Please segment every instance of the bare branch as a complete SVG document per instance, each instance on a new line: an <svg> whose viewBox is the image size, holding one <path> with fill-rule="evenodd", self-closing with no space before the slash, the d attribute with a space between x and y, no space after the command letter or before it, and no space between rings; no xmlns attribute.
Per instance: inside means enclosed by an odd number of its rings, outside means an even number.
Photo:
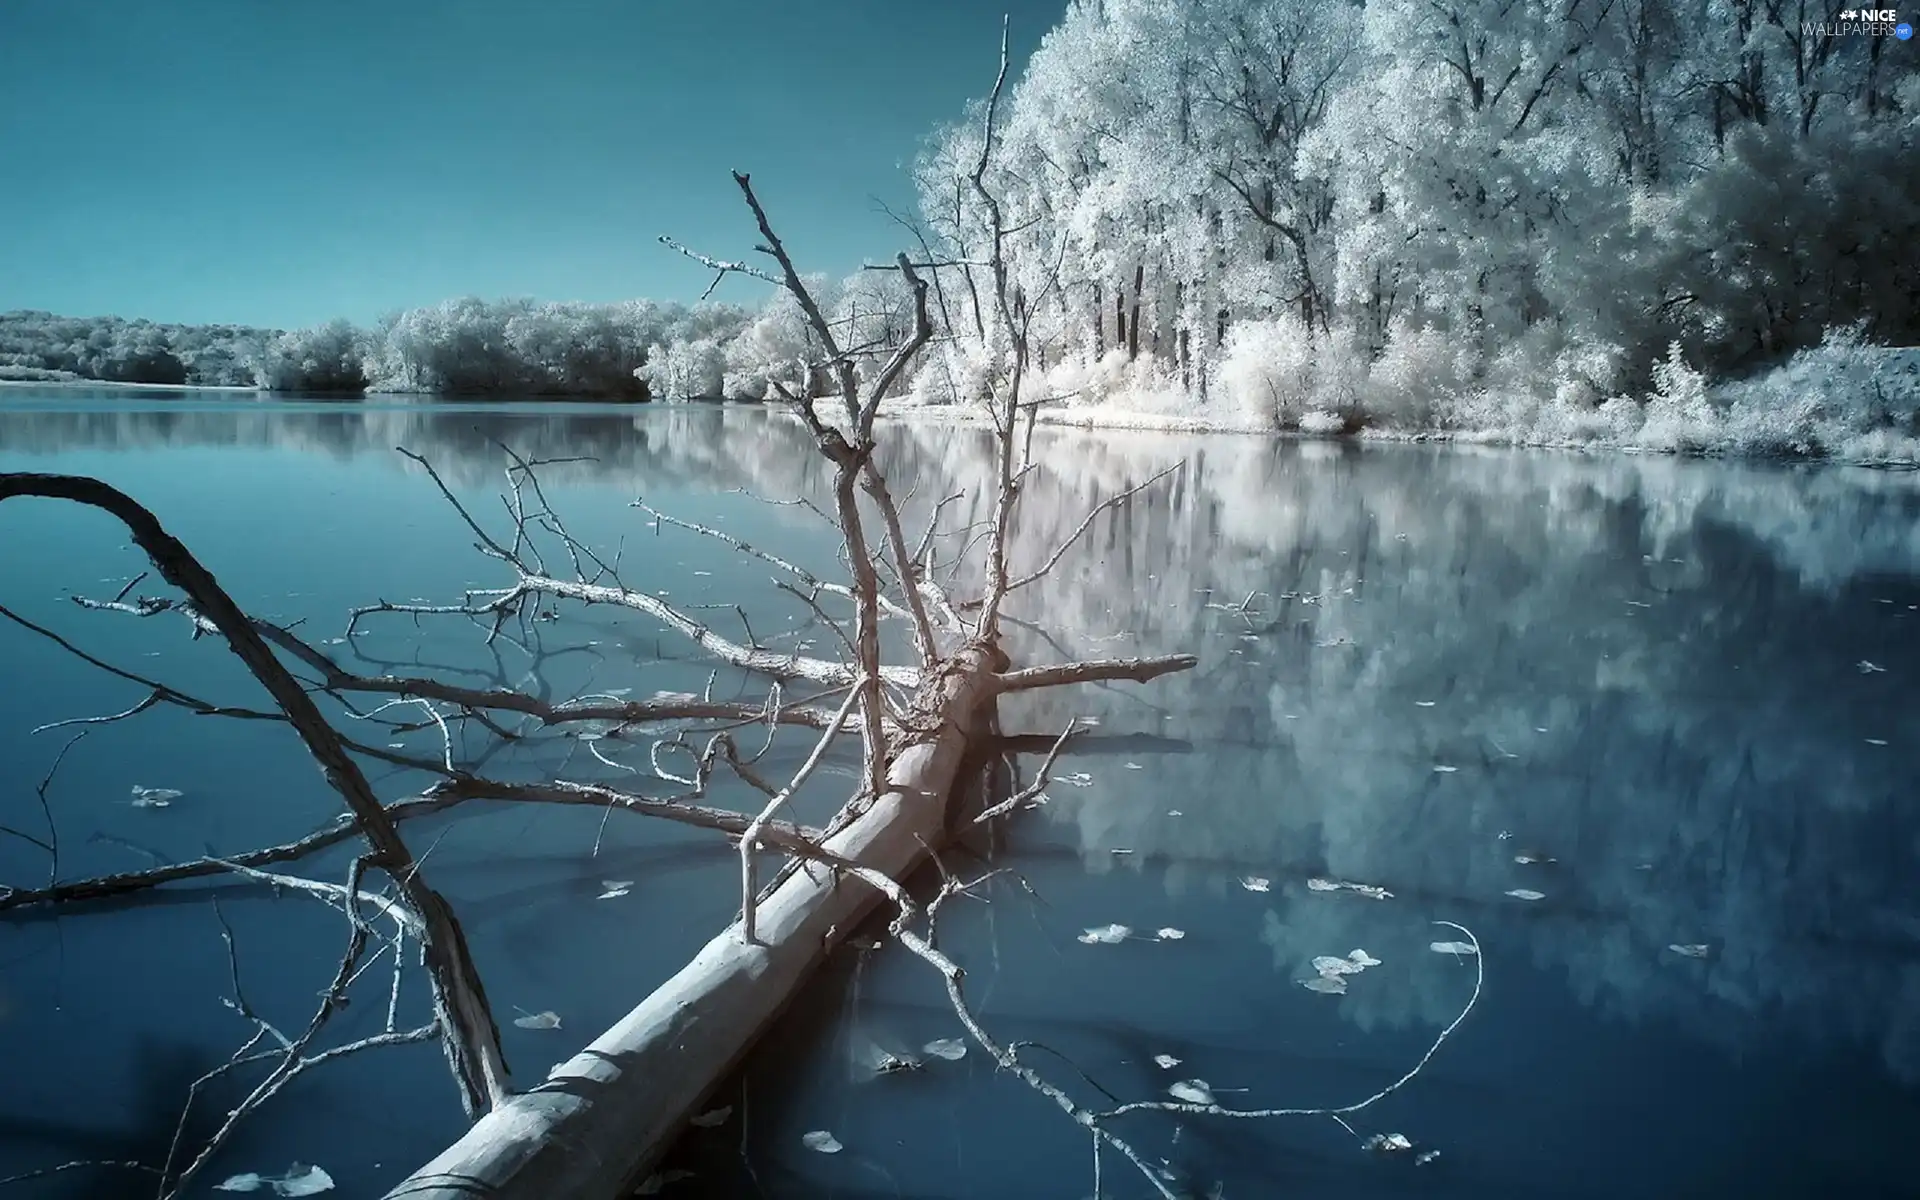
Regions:
<svg viewBox="0 0 1920 1200"><path fill-rule="evenodd" d="M1007 590L1012 591L1029 585L1049 574L1065 554L1091 526L1100 513L1115 508L1180 470L1185 465L1184 461L1158 473L1141 484L1107 497L1089 511L1080 523L1039 568L1008 583Z"/></svg>
<svg viewBox="0 0 1920 1200"><path fill-rule="evenodd" d="M775 794L746 827L741 836L739 846L742 887L742 920L743 938L747 944L756 944L754 913L757 890L755 879L755 856L763 829L779 810L804 784L823 760L827 750L862 693L858 686L849 688L846 699L825 732L816 741L812 751L785 787Z"/></svg>
<svg viewBox="0 0 1920 1200"><path fill-rule="evenodd" d="M1105 680L1126 680L1146 682L1166 674L1190 669L1197 664L1197 657L1189 654L1144 658L1095 660L1006 671L995 676L996 691L1003 693Z"/></svg>

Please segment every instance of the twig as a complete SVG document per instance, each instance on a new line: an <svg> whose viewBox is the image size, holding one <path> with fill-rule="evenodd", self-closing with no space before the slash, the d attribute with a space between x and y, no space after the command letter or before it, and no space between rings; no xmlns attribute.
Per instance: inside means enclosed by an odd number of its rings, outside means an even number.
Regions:
<svg viewBox="0 0 1920 1200"><path fill-rule="evenodd" d="M821 762L844 721L861 695L861 688L851 688L832 722L818 739L809 755L787 785L772 797L741 833L739 847L742 891L742 917L743 939L749 945L758 944L755 929L755 906L757 894L755 875L755 855L758 850L761 833L778 811L804 784Z"/></svg>

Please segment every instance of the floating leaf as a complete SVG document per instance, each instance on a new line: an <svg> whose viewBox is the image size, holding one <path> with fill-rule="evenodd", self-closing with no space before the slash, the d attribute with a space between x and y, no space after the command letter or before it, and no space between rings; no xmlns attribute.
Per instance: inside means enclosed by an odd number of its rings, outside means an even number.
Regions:
<svg viewBox="0 0 1920 1200"><path fill-rule="evenodd" d="M1393 893L1380 886L1344 881L1313 878L1308 880L1308 890L1320 892L1350 891L1368 898L1383 900L1393 898Z"/></svg>
<svg viewBox="0 0 1920 1200"><path fill-rule="evenodd" d="M310 1196L333 1190L336 1184L327 1172L316 1166L303 1167L296 1163L282 1179L269 1181L278 1195L286 1197L299 1197Z"/></svg>
<svg viewBox="0 0 1920 1200"><path fill-rule="evenodd" d="M1426 701L1416 701L1414 702L1416 706L1424 708L1434 708L1437 702L1429 700Z"/></svg>
<svg viewBox="0 0 1920 1200"><path fill-rule="evenodd" d="M1116 944L1127 939L1132 934L1129 927L1116 923L1107 926L1090 928L1077 937L1082 944Z"/></svg>
<svg viewBox="0 0 1920 1200"><path fill-rule="evenodd" d="M1437 1159L1441 1156L1441 1152L1436 1149L1430 1149L1422 1152L1416 1156L1415 1161L1416 1165L1426 1165Z"/></svg>
<svg viewBox="0 0 1920 1200"><path fill-rule="evenodd" d="M1166 816L1176 818L1184 816L1183 811L1178 809L1169 809Z"/></svg>
<svg viewBox="0 0 1920 1200"><path fill-rule="evenodd" d="M1883 666L1867 660L1863 659L1856 664L1858 669L1862 674L1883 673L1888 669Z"/></svg>
<svg viewBox="0 0 1920 1200"><path fill-rule="evenodd" d="M1405 1135L1398 1133L1376 1134L1366 1140L1364 1144L1366 1149L1384 1153L1394 1153L1403 1152L1413 1149L1413 1143Z"/></svg>
<svg viewBox="0 0 1920 1200"><path fill-rule="evenodd" d="M605 889L596 899L604 900L622 897L629 894L634 882L630 880L623 881L609 880L603 880L601 886Z"/></svg>
<svg viewBox="0 0 1920 1200"><path fill-rule="evenodd" d="M1540 865L1558 863L1556 858L1529 852L1514 855L1513 860L1516 864L1525 865Z"/></svg>
<svg viewBox="0 0 1920 1200"><path fill-rule="evenodd" d="M1883 747L1888 745L1887 740L1879 738L1865 738L1865 742L1870 745Z"/></svg>
<svg viewBox="0 0 1920 1200"><path fill-rule="evenodd" d="M834 1154L840 1152L844 1147L829 1131L815 1130L802 1135L802 1144L807 1148L823 1154Z"/></svg>
<svg viewBox="0 0 1920 1200"><path fill-rule="evenodd" d="M1158 1068L1170 1070L1180 1065L1182 1060L1167 1054L1159 1054L1154 1056L1153 1061Z"/></svg>
<svg viewBox="0 0 1920 1200"><path fill-rule="evenodd" d="M1451 954L1457 956L1471 956L1478 953L1476 947L1471 943L1456 941L1437 941L1430 944L1430 948L1433 952Z"/></svg>
<svg viewBox="0 0 1920 1200"><path fill-rule="evenodd" d="M1330 978L1361 973L1366 969L1365 965L1343 957L1321 956L1313 959L1311 965L1319 975Z"/></svg>
<svg viewBox="0 0 1920 1200"><path fill-rule="evenodd" d="M1529 902L1544 899L1544 893L1524 888L1509 889L1504 894L1510 897Z"/></svg>
<svg viewBox="0 0 1920 1200"><path fill-rule="evenodd" d="M1333 976L1316 975L1314 978L1302 981L1302 986L1311 991L1326 994L1345 994L1347 990L1347 984L1345 978L1337 975Z"/></svg>
<svg viewBox="0 0 1920 1200"><path fill-rule="evenodd" d="M1181 940L1186 936L1185 931L1172 927L1165 927L1156 931L1156 936L1159 940L1168 941Z"/></svg>
<svg viewBox="0 0 1920 1200"><path fill-rule="evenodd" d="M1144 769L1142 765L1138 763L1129 761L1124 764L1124 768L1128 770L1140 770Z"/></svg>
<svg viewBox="0 0 1920 1200"><path fill-rule="evenodd" d="M1168 1093L1177 1100L1190 1104L1203 1105L1211 1105L1216 1102L1209 1084L1202 1080L1195 1079L1177 1082L1168 1088Z"/></svg>
<svg viewBox="0 0 1920 1200"><path fill-rule="evenodd" d="M1381 965L1382 961L1369 955L1364 949L1354 949L1349 954L1349 960L1362 967L1371 967Z"/></svg>
<svg viewBox="0 0 1920 1200"><path fill-rule="evenodd" d="M1710 946L1706 944L1670 944L1666 949L1685 957L1700 959L1705 958L1710 954Z"/></svg>
<svg viewBox="0 0 1920 1200"><path fill-rule="evenodd" d="M1270 891L1271 881L1266 878L1254 876L1248 876L1241 879L1240 883L1243 888L1251 892L1264 893Z"/></svg>
<svg viewBox="0 0 1920 1200"><path fill-rule="evenodd" d="M944 1038L931 1041L923 1045L923 1052L930 1056L948 1061L958 1061L965 1057L968 1049L965 1042L956 1038Z"/></svg>
<svg viewBox="0 0 1920 1200"><path fill-rule="evenodd" d="M1132 855L1135 851L1131 848L1117 847L1109 849L1109 853L1115 856L1123 856Z"/></svg>
<svg viewBox="0 0 1920 1200"><path fill-rule="evenodd" d="M561 1018L550 1010L537 1013L529 1013L524 1010L516 1009L524 1014L514 1019L513 1024L520 1028L531 1030L557 1030L561 1028Z"/></svg>
<svg viewBox="0 0 1920 1200"><path fill-rule="evenodd" d="M732 1106L724 1106L690 1118L690 1125L700 1128L716 1128L726 1123L733 1111Z"/></svg>
<svg viewBox="0 0 1920 1200"><path fill-rule="evenodd" d="M173 800L180 798L183 794L181 790L166 788L150 788L135 784L131 790L131 806L139 808L167 808Z"/></svg>
<svg viewBox="0 0 1920 1200"><path fill-rule="evenodd" d="M267 1179L255 1173L245 1173L231 1177L215 1186L215 1190L234 1192L254 1192L267 1185Z"/></svg>
<svg viewBox="0 0 1920 1200"><path fill-rule="evenodd" d="M1083 772L1078 772L1061 777L1060 782L1080 787L1087 787L1092 785L1093 779L1090 774Z"/></svg>
<svg viewBox="0 0 1920 1200"><path fill-rule="evenodd" d="M1459 769L1457 766L1441 764L1435 764L1432 769L1434 773L1457 773Z"/></svg>

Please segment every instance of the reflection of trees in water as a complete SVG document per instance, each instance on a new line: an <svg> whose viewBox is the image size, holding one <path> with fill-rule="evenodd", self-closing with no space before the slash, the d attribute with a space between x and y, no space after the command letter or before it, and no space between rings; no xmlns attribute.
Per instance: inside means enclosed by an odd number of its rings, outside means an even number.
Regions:
<svg viewBox="0 0 1920 1200"><path fill-rule="evenodd" d="M1168 887L1227 888L1243 870L1284 864L1265 931L1281 970L1358 946L1419 968L1381 974L1333 1003L1362 1024L1445 1020L1458 1002L1450 962L1426 951L1426 915L1465 915L1522 885L1549 895L1502 930L1606 1012L1677 1020L1711 1036L1743 1039L1775 1021L1879 1046L1898 1073L1920 1080L1920 816L1898 804L1920 721L1904 690L1919 671L1920 476L1658 459L1039 430L1044 469L1028 480L1014 561L1036 564L1098 499L1185 458L1179 476L1095 523L1082 550L1026 594L1018 611L1075 654L1193 649L1202 666L1145 691L1110 689L1028 701L1009 723L1056 729L1074 712L1200 742L1202 755L1131 773L1102 760L1093 788L1055 787L1049 820L1073 823L1088 852L1122 846L1174 856ZM595 455L596 462L554 468L555 478L749 488L768 497L818 493L823 481L799 426L764 408L655 408L591 414L423 406L9 413L8 449L240 444L383 456L405 443L467 485L497 481L500 440L534 456ZM922 507L983 477L987 437L976 429L898 425L885 452ZM1386 884L1401 897L1384 905L1305 892L1300 879L1317 872ZM1711 942L1712 959L1679 961L1665 946ZM1514 865L1521 848L1558 857L1551 868ZM949 511L960 524L987 515L971 500ZM1246 616L1218 607L1261 590ZM1177 772L1205 769L1203 788Z"/></svg>
<svg viewBox="0 0 1920 1200"><path fill-rule="evenodd" d="M1186 495L1155 497L1135 519L1133 558L1108 553L1098 588L1049 579L1028 606L1075 649L1120 630L1145 630L1140 645L1198 647L1203 665L1153 695L1172 715L1149 726L1206 742L1208 795L1107 772L1096 789L1054 788L1053 819L1079 821L1084 844L1295 868L1386 884L1424 913L1457 914L1529 885L1550 898L1514 926L1539 964L1566 969L1575 990L1609 1012L1680 1019L1703 1031L1741 1039L1775 1019L1879 1044L1899 1072L1920 1079L1916 854L1920 817L1901 808L1903 746L1920 743L1920 719L1899 690L1920 666L1914 643L1920 488L1910 476L1795 474L1721 464L1211 443ZM1289 972L1316 955L1376 945L1395 924L1377 906L1293 890L1266 931ZM1144 444L1136 453L1058 455L1031 510L1069 520L1096 488L1146 476L1161 460ZM1444 1020L1458 1001L1444 985L1418 995L1442 961L1411 973L1414 995L1384 980L1337 1002L1358 1021ZM1252 588L1306 596L1259 601L1250 620L1199 604L1195 587L1235 601ZM1108 726L1152 717L1142 706L1100 696ZM1713 959L1682 962L1666 945L1710 941ZM1558 865L1527 868L1511 861L1525 847L1558 857ZM1048 727L1069 715L1060 701L1027 719ZM1401 936L1410 954L1427 954L1417 920Z"/></svg>

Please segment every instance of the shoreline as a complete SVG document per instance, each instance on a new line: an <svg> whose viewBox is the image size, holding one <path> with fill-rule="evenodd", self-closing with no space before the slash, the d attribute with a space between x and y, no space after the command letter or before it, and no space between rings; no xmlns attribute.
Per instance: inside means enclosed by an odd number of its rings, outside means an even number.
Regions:
<svg viewBox="0 0 1920 1200"><path fill-rule="evenodd" d="M1039 410L1036 425L1081 431L1168 433L1270 438L1282 441L1334 445L1437 444L1467 447L1550 450L1590 454L1611 453L1651 456L1852 467L1880 470L1920 470L1920 456L1877 457L1837 454L1743 453L1734 449L1703 449L1614 442L1599 438L1534 437L1512 430L1366 428L1355 432L1324 433L1295 429L1272 429L1229 417L1216 420L1190 415L1103 405ZM55 381L0 380L0 388L127 392L212 393L225 397L249 396L296 402L311 398L240 385L156 384L85 380ZM339 398L342 403L462 403L549 404L630 410L657 406L589 397L436 397L421 393L370 393ZM960 405L895 404L882 407L881 420L930 425L986 426L987 417ZM771 402L734 402L724 405L663 401L657 407L760 407L784 414L781 406Z"/></svg>
<svg viewBox="0 0 1920 1200"><path fill-rule="evenodd" d="M254 386L230 385L145 383L135 382L79 379L75 380L26 380L0 379L0 388L40 388L74 390L141 390L179 392L211 392L247 394L259 394L264 390Z"/></svg>

